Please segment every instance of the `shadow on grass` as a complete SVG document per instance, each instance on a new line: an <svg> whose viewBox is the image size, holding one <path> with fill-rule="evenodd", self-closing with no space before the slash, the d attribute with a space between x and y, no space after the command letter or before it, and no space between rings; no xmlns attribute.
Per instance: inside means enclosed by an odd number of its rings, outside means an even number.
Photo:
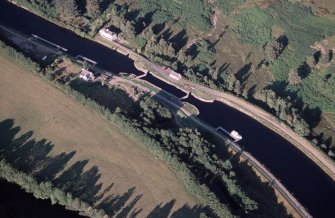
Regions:
<svg viewBox="0 0 335 218"><path fill-rule="evenodd" d="M74 156L76 152L62 153L55 155L51 155L51 151L54 149L54 145L45 139L38 140L33 137L33 131L22 132L20 127L16 126L13 119L7 119L0 122L0 158L6 159L10 163L16 168L26 173L33 175L40 181L52 181L52 183L66 192L70 192L76 197L91 204L96 208L100 209L104 209L108 216L119 217L136 217L139 215L149 217L198 217L202 214L209 212L208 207L198 206L192 207L186 204L178 209L174 209L176 201L175 198L166 203L161 202L147 215L143 214L143 209L137 207L137 203L142 199L143 195L136 193L136 187L131 187L125 193L117 194L112 193L113 183L102 189L102 185L99 181L101 175L97 166L86 169L90 160L80 160L70 165L69 162Z"/></svg>

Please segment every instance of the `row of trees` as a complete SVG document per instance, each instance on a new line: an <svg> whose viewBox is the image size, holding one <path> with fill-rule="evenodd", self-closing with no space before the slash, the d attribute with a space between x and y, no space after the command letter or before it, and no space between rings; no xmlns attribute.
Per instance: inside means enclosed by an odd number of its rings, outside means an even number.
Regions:
<svg viewBox="0 0 335 218"><path fill-rule="evenodd" d="M74 0L54 0L54 6L57 13L59 17L63 20L68 22L81 15L80 11L78 10L78 6L76 1ZM92 18L96 18L99 14L100 16L101 12L100 5L98 0L86 0L86 8L87 14Z"/></svg>
<svg viewBox="0 0 335 218"><path fill-rule="evenodd" d="M92 217L107 217L105 212L101 209L94 209L92 206L78 198L74 197L71 193L67 192L55 187L51 182L39 182L32 176L22 172L14 168L8 163L4 159L0 159L0 178L5 180L11 183L17 184L27 192L33 194L35 198L40 199L50 199L52 204L57 204L65 206L69 210L77 211L82 215Z"/></svg>
<svg viewBox="0 0 335 218"><path fill-rule="evenodd" d="M35 9L39 10L44 13L48 16L58 16L62 20L66 22L70 22L74 19L84 14L82 12L79 8L85 7L88 16L93 19L101 14L100 0L87 0L83 1L69 0L52 0L48 1L40 0L33 0L29 1L23 0L18 0L18 4L30 5ZM56 13L52 13L54 9Z"/></svg>
<svg viewBox="0 0 335 218"><path fill-rule="evenodd" d="M299 135L304 136L308 136L310 133L310 128L306 121L302 118L301 114L298 109L294 107L290 100L291 99L285 99L278 96L277 96L275 92L271 90L264 90L255 93L254 98L263 102L271 109L272 109L278 118L285 122L295 130Z"/></svg>

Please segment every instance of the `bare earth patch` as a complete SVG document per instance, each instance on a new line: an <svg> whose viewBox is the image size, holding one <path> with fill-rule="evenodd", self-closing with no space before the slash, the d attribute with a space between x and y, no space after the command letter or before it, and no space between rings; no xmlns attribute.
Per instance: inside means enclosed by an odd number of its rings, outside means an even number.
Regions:
<svg viewBox="0 0 335 218"><path fill-rule="evenodd" d="M38 140L45 139L54 145L48 156L55 156L63 152L67 153L75 152L74 156L66 163L65 170L79 162L88 161L82 170L87 171L93 168L99 170L96 174L98 179L94 187L100 187L97 194L103 196L100 201L104 201L115 196L132 191L127 203L131 210L129 214L134 211L138 212L138 217L145 217L157 207L159 209L165 206L175 212L187 203L190 207L195 206L195 200L187 193L181 180L162 162L157 160L137 143L127 138L111 125L54 87L49 84L39 77L27 72L0 56L0 73L1 77L0 84L0 122L6 119L14 119L14 126L20 126L21 130L17 136L28 131L33 131L33 139ZM79 181L83 173L78 176L73 182ZM134 201L135 205L129 206ZM58 179L62 172L57 175Z"/></svg>

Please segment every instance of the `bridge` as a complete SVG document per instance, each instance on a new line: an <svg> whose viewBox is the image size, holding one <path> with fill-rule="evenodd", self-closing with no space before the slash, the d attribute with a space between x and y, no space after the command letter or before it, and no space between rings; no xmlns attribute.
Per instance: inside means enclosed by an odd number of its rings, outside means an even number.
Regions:
<svg viewBox="0 0 335 218"><path fill-rule="evenodd" d="M34 34L31 35L36 39L40 40L44 42L57 48L58 49L63 50L65 52L69 51L67 49L56 44L49 41L38 36Z"/></svg>
<svg viewBox="0 0 335 218"><path fill-rule="evenodd" d="M88 62L92 64L93 66L97 64L97 62L93 60L88 58L81 55L77 55L75 58L75 59L79 59L79 58L83 59L83 60Z"/></svg>

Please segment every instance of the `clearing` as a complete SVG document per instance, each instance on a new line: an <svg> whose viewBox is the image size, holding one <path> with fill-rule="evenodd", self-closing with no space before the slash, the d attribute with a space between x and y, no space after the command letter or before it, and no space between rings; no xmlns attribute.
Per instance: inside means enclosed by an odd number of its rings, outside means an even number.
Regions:
<svg viewBox="0 0 335 218"><path fill-rule="evenodd" d="M137 215L141 217L152 215L167 215L173 212L177 215L193 216L200 212L200 207L195 205L195 200L187 193L181 180L162 162L156 159L142 147L133 141L127 138L111 125L39 77L25 71L1 56L0 57L0 73L2 77L0 81L0 125L7 119L13 119L14 123L10 127L20 127L20 130L10 129L17 140L10 139L10 146L0 145L0 154L6 154L9 160L19 167L34 174L39 178L52 180L59 186L71 191L86 200L102 207L111 215ZM46 165L51 166L50 162L57 158L63 161L55 161L52 167L45 167ZM26 167L34 161L34 167ZM47 150L41 158L42 149ZM63 162L57 166L58 162Z"/></svg>

